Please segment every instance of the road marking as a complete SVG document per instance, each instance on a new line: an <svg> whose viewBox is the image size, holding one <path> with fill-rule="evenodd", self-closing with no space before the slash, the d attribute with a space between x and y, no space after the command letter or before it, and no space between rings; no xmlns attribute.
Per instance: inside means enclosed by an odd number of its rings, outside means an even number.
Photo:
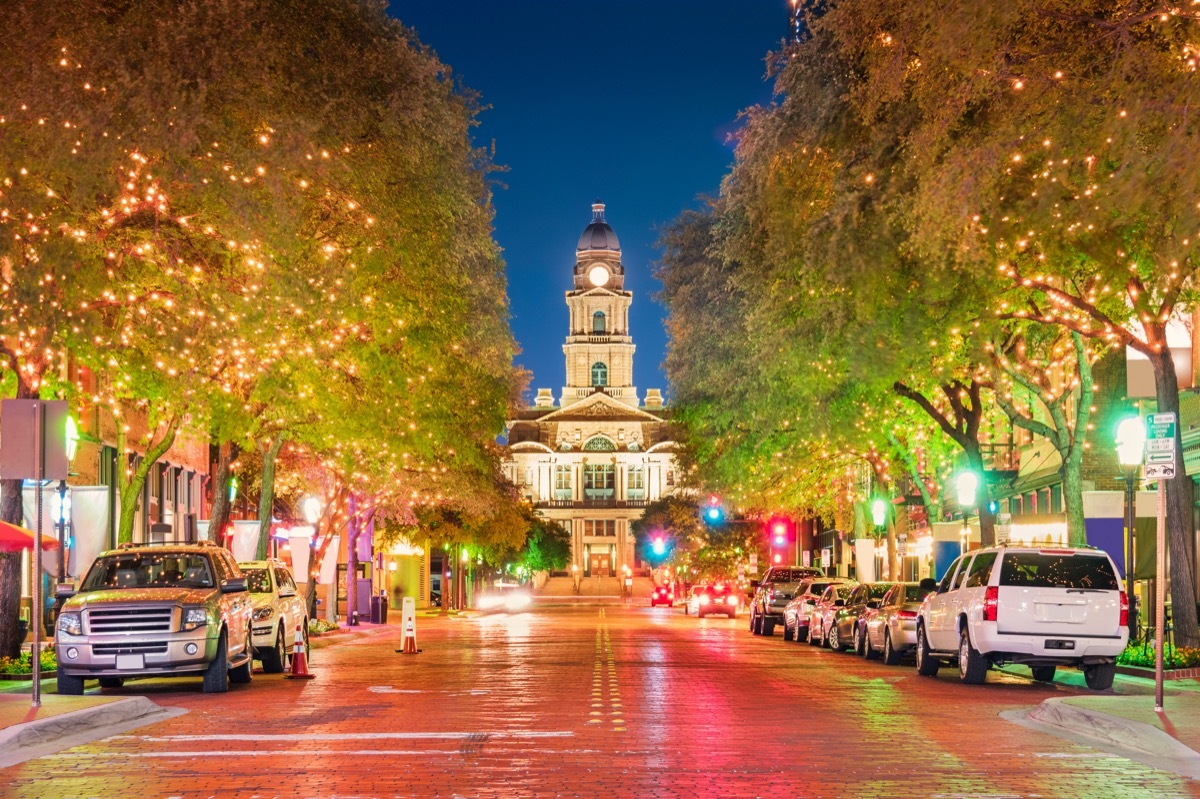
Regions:
<svg viewBox="0 0 1200 799"><path fill-rule="evenodd" d="M306 733L284 734L221 734L154 736L112 736L104 740L137 740L151 742L213 741L346 741L379 739L402 740L460 740L483 734L493 738L530 739L557 738L573 737L573 731L546 731L515 730L509 731L467 732L382 732L360 733Z"/></svg>
<svg viewBox="0 0 1200 799"><path fill-rule="evenodd" d="M56 759L69 760L90 759L97 760L123 758L128 759L147 758L151 759L186 758L290 756L326 756L341 757L353 755L370 756L417 756L440 755L460 756L464 753L457 749L433 750L428 749L414 750L385 749L343 750L334 751L322 749L256 750L198 751L134 752L67 752L45 755L38 759ZM592 754L597 750L563 750L555 754Z"/></svg>

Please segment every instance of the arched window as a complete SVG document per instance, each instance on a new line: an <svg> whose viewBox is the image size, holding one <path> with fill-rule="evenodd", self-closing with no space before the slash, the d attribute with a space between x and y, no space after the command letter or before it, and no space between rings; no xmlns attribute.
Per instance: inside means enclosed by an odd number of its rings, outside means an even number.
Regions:
<svg viewBox="0 0 1200 799"><path fill-rule="evenodd" d="M582 448L585 451L616 451L616 446L612 441L604 436L600 435L591 438L586 442Z"/></svg>
<svg viewBox="0 0 1200 799"><path fill-rule="evenodd" d="M593 315L593 333L598 334L602 334L606 332L605 315L603 311L596 311Z"/></svg>
<svg viewBox="0 0 1200 799"><path fill-rule="evenodd" d="M592 383L593 386L608 386L608 370L606 365L602 362L597 362L592 365L591 371Z"/></svg>

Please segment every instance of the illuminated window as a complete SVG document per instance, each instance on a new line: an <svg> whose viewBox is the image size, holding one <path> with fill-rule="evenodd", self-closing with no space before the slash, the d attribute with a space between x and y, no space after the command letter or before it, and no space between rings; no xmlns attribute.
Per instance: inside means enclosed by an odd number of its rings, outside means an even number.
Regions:
<svg viewBox="0 0 1200 799"><path fill-rule="evenodd" d="M583 487L585 499L610 499L614 497L615 491L615 468L613 464L589 464L584 465L583 476Z"/></svg>
<svg viewBox="0 0 1200 799"><path fill-rule="evenodd" d="M602 362L597 362L592 365L591 370L591 381L593 386L608 386L608 370L606 365Z"/></svg>
<svg viewBox="0 0 1200 799"><path fill-rule="evenodd" d="M602 311L596 311L593 315L593 333L602 334L606 332L605 315Z"/></svg>
<svg viewBox="0 0 1200 799"><path fill-rule="evenodd" d="M645 474L642 467L634 465L628 468L627 479L627 495L629 499L640 499L644 498L645 483Z"/></svg>

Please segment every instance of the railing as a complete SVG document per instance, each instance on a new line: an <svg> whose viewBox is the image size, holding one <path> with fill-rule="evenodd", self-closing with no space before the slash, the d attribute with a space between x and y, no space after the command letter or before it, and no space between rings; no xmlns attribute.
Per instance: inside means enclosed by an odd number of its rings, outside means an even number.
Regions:
<svg viewBox="0 0 1200 799"><path fill-rule="evenodd" d="M537 502L535 506L539 508L565 509L580 508L645 508L651 503L647 499L628 499L624 500L610 499L555 500L545 500Z"/></svg>

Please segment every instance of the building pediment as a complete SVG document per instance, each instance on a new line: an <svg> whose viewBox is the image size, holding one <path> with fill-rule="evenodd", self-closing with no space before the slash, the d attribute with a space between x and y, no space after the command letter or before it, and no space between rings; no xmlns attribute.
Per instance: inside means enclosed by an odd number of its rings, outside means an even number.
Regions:
<svg viewBox="0 0 1200 799"><path fill-rule="evenodd" d="M622 403L599 391L564 408L554 411L539 418L538 422L563 422L604 420L612 421L663 422L663 418Z"/></svg>

